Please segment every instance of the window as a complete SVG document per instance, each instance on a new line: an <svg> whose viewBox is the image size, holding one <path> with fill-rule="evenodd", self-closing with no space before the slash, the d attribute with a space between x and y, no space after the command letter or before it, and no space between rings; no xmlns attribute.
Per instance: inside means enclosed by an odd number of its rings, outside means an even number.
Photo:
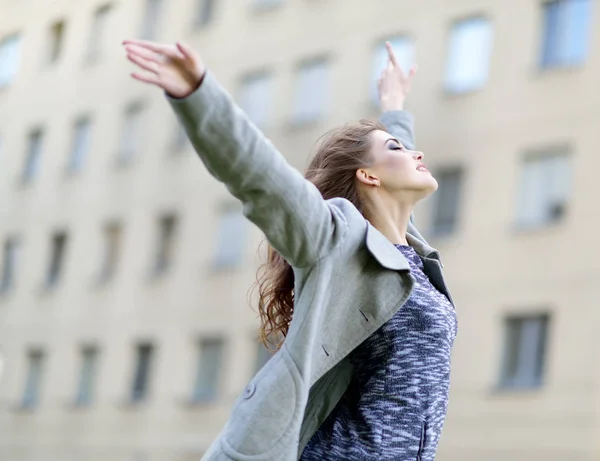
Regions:
<svg viewBox="0 0 600 461"><path fill-rule="evenodd" d="M219 227L214 264L217 269L234 267L241 263L243 255L247 225L247 221L239 208L225 208L221 213L219 220Z"/></svg>
<svg viewBox="0 0 600 461"><path fill-rule="evenodd" d="M261 341L256 341L255 352L255 363L254 372L257 373L269 360L273 356L273 352L266 347ZM274 346L270 346L271 348Z"/></svg>
<svg viewBox="0 0 600 461"><path fill-rule="evenodd" d="M324 116L326 111L329 93L329 67L328 63L324 58L303 63L299 68L297 77L294 104L292 118L293 123L300 124L310 122L320 118Z"/></svg>
<svg viewBox="0 0 600 461"><path fill-rule="evenodd" d="M115 274L118 263L121 245L122 235L121 224L114 222L107 225L104 229L104 255L100 275L100 282L108 282Z"/></svg>
<svg viewBox="0 0 600 461"><path fill-rule="evenodd" d="M21 39L18 33L4 38L0 42L0 89L8 85L12 82L18 71L20 61L21 45Z"/></svg>
<svg viewBox="0 0 600 461"><path fill-rule="evenodd" d="M83 117L75 122L73 136L70 158L68 166L68 171L72 172L76 172L82 169L84 165L86 157L90 147L91 123L90 119L86 117Z"/></svg>
<svg viewBox="0 0 600 461"><path fill-rule="evenodd" d="M195 22L196 26L201 27L208 25L212 21L214 14L215 0L196 0L197 6Z"/></svg>
<svg viewBox="0 0 600 461"><path fill-rule="evenodd" d="M75 404L78 406L86 406L91 404L94 399L96 372L97 374L98 349L94 347L84 347L81 352L81 365L78 388Z"/></svg>
<svg viewBox="0 0 600 461"><path fill-rule="evenodd" d="M141 37L147 40L153 40L157 39L159 20L161 16L162 4L162 0L145 0L145 8L142 26Z"/></svg>
<svg viewBox="0 0 600 461"><path fill-rule="evenodd" d="M542 385L542 380L547 347L547 334L549 319L549 315L541 315L537 316L511 317L505 320L505 337L504 358L501 376L501 386L513 388L522 387L536 387Z"/></svg>
<svg viewBox="0 0 600 461"><path fill-rule="evenodd" d="M49 31L49 38L48 63L51 64L57 62L60 57L62 50L64 38L65 26L65 21L57 21L52 24Z"/></svg>
<svg viewBox="0 0 600 461"><path fill-rule="evenodd" d="M125 110L125 118L123 128L121 135L120 145L118 157L119 164L124 165L132 162L136 155L139 149L139 145L142 132L142 119L143 109L140 103L133 103Z"/></svg>
<svg viewBox="0 0 600 461"><path fill-rule="evenodd" d="M392 46L395 55L404 72L408 73L410 69L415 63L415 47L412 39L405 36L397 36L384 41L379 44L374 51L371 81L371 98L374 103L378 103L379 99L378 95L377 82L382 72L386 67L388 63L388 54L385 45L385 41L389 41Z"/></svg>
<svg viewBox="0 0 600 461"><path fill-rule="evenodd" d="M31 409L37 406L39 399L45 356L44 352L40 350L33 350L28 353L28 369L24 391L22 398L21 406L27 409Z"/></svg>
<svg viewBox="0 0 600 461"><path fill-rule="evenodd" d="M154 348L152 344L139 344L137 348L136 366L131 394L131 398L132 402L138 402L146 399L149 388L149 382Z"/></svg>
<svg viewBox="0 0 600 461"><path fill-rule="evenodd" d="M566 214L570 193L571 175L570 156L561 150L555 152L526 156L523 163L519 198L518 196L517 221L518 226L524 228L531 228L542 227L560 221Z"/></svg>
<svg viewBox="0 0 600 461"><path fill-rule="evenodd" d="M259 10L265 9L269 9L280 5L282 4L284 0L253 0L254 7Z"/></svg>
<svg viewBox="0 0 600 461"><path fill-rule="evenodd" d="M174 253L174 246L175 234L177 223L177 218L173 215L167 215L160 218L159 225L159 237L155 263L154 270L156 274L164 273L172 264Z"/></svg>
<svg viewBox="0 0 600 461"><path fill-rule="evenodd" d="M106 42L107 36L109 29L109 24L111 9L111 5L103 5L95 11L87 48L87 61L94 61L99 59L102 53L103 47Z"/></svg>
<svg viewBox="0 0 600 461"><path fill-rule="evenodd" d="M46 287L49 288L54 287L60 279L61 274L63 270L65 254L67 242L67 234L63 232L59 232L52 236L50 262L48 269L46 280Z"/></svg>
<svg viewBox="0 0 600 461"><path fill-rule="evenodd" d="M208 338L200 341L199 345L197 374L193 394L193 402L211 401L215 399L219 390L220 376L222 367L224 347L224 340L221 338Z"/></svg>
<svg viewBox="0 0 600 461"><path fill-rule="evenodd" d="M15 278L17 261L19 250L19 242L15 237L9 238L5 241L3 255L2 276L0 280L0 292L8 291L13 286Z"/></svg>
<svg viewBox="0 0 600 461"><path fill-rule="evenodd" d="M450 36L450 44L445 79L445 89L452 93L463 93L475 90L484 86L488 78L489 66L492 44L492 26L486 18L473 18L457 22L453 27Z"/></svg>
<svg viewBox="0 0 600 461"><path fill-rule="evenodd" d="M592 0L555 0L544 4L544 25L541 64L541 68L549 68L582 64L587 57L592 13Z"/></svg>
<svg viewBox="0 0 600 461"><path fill-rule="evenodd" d="M463 180L463 170L460 168L453 168L440 171L436 176L438 184L438 190L434 196L433 209L432 230L435 235L439 236L443 236L451 234L455 232L458 222L461 203L461 192Z"/></svg>
<svg viewBox="0 0 600 461"><path fill-rule="evenodd" d="M267 125L272 101L272 76L268 73L256 73L247 76L243 79L240 98L240 106L257 127L263 128Z"/></svg>
<svg viewBox="0 0 600 461"><path fill-rule="evenodd" d="M40 129L36 129L30 133L28 140L28 147L25 165L22 178L24 183L30 183L37 175L41 158L43 138L43 131Z"/></svg>

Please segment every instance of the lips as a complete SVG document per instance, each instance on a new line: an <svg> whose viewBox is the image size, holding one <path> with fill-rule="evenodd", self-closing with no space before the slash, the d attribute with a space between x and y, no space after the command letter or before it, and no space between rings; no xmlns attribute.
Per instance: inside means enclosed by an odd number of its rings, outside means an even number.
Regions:
<svg viewBox="0 0 600 461"><path fill-rule="evenodd" d="M425 165L421 163L419 164L418 164L416 169L418 170L416 171L422 171L426 172L430 171L425 167Z"/></svg>

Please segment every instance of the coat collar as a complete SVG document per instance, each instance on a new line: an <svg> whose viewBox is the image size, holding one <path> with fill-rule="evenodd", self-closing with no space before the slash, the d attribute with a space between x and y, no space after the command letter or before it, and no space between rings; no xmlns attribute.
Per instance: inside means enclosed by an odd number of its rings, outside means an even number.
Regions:
<svg viewBox="0 0 600 461"><path fill-rule="evenodd" d="M410 270L409 263L401 252L379 231L367 221L366 242L366 246L375 259L384 267L391 270ZM410 223L408 228L407 237L408 242L420 256L432 258L439 260L439 253L427 243L418 231L415 226Z"/></svg>

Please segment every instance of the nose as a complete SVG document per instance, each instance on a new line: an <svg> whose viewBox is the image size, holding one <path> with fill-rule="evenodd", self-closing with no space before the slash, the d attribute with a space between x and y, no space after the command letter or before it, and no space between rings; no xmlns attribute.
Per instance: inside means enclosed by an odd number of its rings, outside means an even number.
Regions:
<svg viewBox="0 0 600 461"><path fill-rule="evenodd" d="M415 160L419 160L419 161L423 159L424 158L424 154L422 152L418 151L414 151L413 156Z"/></svg>

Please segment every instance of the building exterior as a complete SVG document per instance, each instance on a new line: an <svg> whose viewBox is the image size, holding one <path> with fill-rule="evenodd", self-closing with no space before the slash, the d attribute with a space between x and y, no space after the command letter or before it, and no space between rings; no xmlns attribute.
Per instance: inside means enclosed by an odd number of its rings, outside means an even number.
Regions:
<svg viewBox="0 0 600 461"><path fill-rule="evenodd" d="M242 218L239 205L200 165L159 91L129 79L131 68L119 44L123 38L142 37L168 42L182 39L199 50L207 64L295 167L304 169L316 139L329 128L354 119L377 116L373 83L384 62L381 43L391 40L403 65L418 62L420 68L407 108L417 116L417 143L440 183L439 193L416 210L416 223L441 253L459 313L459 332L454 353L450 408L437 460L587 461L600 457L600 361L598 357L599 289L595 246L600 222L595 212L600 143L599 40L600 9L594 0L452 0L382 0L371 3L355 0L56 0L52 2L0 0L0 443L0 461L157 461L198 459L225 422L236 396L269 355L257 342L258 321L247 297L261 259L260 232Z"/></svg>

